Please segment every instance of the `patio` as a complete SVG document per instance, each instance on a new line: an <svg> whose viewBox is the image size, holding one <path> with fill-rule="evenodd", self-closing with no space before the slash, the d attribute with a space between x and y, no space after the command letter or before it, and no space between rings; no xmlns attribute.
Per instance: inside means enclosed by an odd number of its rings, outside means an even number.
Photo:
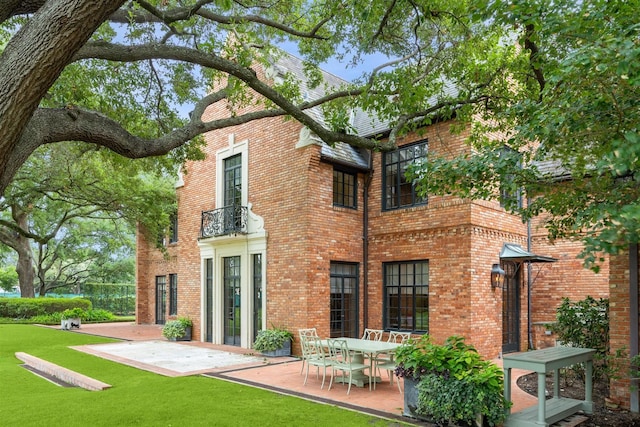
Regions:
<svg viewBox="0 0 640 427"><path fill-rule="evenodd" d="M318 379L311 368L307 384L303 386L304 376L300 374L302 362L294 357L264 358L252 350L229 346L198 342L168 342L161 335L161 325L138 325L131 323L110 323L106 324L83 324L81 328L72 332L116 338L131 342L82 346L75 349L118 362L164 375L177 376L197 374L236 382L327 404L335 405L388 418L411 422L411 418L403 417L403 395L399 392L396 384L391 385L384 373L382 382L371 392L368 387L352 387L349 396L345 384L335 384L328 391L328 383L320 390L322 376ZM529 372L512 370L512 412L537 404L537 399L520 390L515 383L519 376ZM220 356L226 357L227 362L221 362Z"/></svg>

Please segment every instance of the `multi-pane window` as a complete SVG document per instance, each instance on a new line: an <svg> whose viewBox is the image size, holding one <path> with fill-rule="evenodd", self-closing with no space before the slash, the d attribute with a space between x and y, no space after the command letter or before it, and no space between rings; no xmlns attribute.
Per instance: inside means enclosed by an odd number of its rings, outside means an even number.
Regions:
<svg viewBox="0 0 640 427"><path fill-rule="evenodd" d="M500 188L500 202L502 207L515 208L522 208L522 193L521 189L514 185L514 180L515 178L513 174L509 174L503 177L504 180ZM521 163L520 154L511 148L504 146L500 153L502 159L517 158L516 168L521 168Z"/></svg>
<svg viewBox="0 0 640 427"><path fill-rule="evenodd" d="M230 157L224 160L224 206L240 206L242 203L242 156L240 154Z"/></svg>
<svg viewBox="0 0 640 427"><path fill-rule="evenodd" d="M178 218L177 213L173 213L175 214L172 214L170 219L169 238L169 243L176 243L178 240Z"/></svg>
<svg viewBox="0 0 640 427"><path fill-rule="evenodd" d="M357 208L357 176L354 174L334 169L333 172L333 205L338 206L352 208Z"/></svg>
<svg viewBox="0 0 640 427"><path fill-rule="evenodd" d="M420 333L428 333L429 307L429 264L427 260L415 261L392 263L384 263L384 328L392 330L402 330Z"/></svg>
<svg viewBox="0 0 640 427"><path fill-rule="evenodd" d="M170 274L169 277L169 315L177 315L177 274Z"/></svg>
<svg viewBox="0 0 640 427"><path fill-rule="evenodd" d="M384 153L383 158L383 167L384 171L383 180L383 210L389 210L425 204L427 203L427 198L416 194L415 187L412 182L407 180L405 176L408 166L418 160L425 159L427 155L427 141L424 140L418 143L402 147L392 152Z"/></svg>

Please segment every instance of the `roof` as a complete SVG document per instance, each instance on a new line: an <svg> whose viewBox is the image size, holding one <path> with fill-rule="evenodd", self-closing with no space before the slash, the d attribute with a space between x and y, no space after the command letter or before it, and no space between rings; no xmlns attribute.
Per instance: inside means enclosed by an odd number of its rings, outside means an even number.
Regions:
<svg viewBox="0 0 640 427"><path fill-rule="evenodd" d="M362 170L369 170L369 154L367 150L357 148L342 142L336 142L332 147L315 136L314 140L321 145L321 156L324 161ZM300 82L300 92L306 100L318 99L326 94L324 84L313 88L309 87L304 73L302 60L286 52L282 52L283 54L275 59L271 72L275 75L289 73L293 74ZM370 120L365 125L364 114L355 114L354 116L363 116L358 119L358 123L353 123L354 127L359 134L374 132L374 129L382 127L380 123ZM324 82L329 88L337 88L349 82L328 72L321 70ZM321 107L316 107L305 110L309 116L323 125L326 125Z"/></svg>
<svg viewBox="0 0 640 427"><path fill-rule="evenodd" d="M523 249L520 245L509 243L504 243L500 255L500 260L507 260L519 262L525 261L530 262L554 262L558 260L551 257L538 255L534 254Z"/></svg>

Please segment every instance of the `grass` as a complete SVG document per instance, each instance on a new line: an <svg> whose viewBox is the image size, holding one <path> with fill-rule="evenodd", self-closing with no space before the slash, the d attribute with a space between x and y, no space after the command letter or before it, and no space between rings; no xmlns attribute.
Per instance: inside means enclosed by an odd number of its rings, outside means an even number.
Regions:
<svg viewBox="0 0 640 427"><path fill-rule="evenodd" d="M70 346L111 342L115 340L36 326L0 324L0 424L8 426L37 426L62 425L66 427L79 426L257 426L314 426L331 425L354 426L395 426L399 423L354 412L333 406L316 403L255 388L199 376L169 378L109 361L68 348ZM110 384L113 388L103 391L89 391L79 388L65 388L57 386L20 367L21 362L13 355L19 351L28 353Z"/></svg>

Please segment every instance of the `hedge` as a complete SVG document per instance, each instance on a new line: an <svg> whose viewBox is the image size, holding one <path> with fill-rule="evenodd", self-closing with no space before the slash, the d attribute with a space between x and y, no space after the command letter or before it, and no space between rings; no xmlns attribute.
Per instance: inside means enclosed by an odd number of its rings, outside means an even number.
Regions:
<svg viewBox="0 0 640 427"><path fill-rule="evenodd" d="M47 297L41 298L4 298L0 297L0 317L18 319L25 319L40 315L45 315L63 311L67 309L78 308L85 310L92 310L92 303L88 299L82 298L51 298Z"/></svg>

